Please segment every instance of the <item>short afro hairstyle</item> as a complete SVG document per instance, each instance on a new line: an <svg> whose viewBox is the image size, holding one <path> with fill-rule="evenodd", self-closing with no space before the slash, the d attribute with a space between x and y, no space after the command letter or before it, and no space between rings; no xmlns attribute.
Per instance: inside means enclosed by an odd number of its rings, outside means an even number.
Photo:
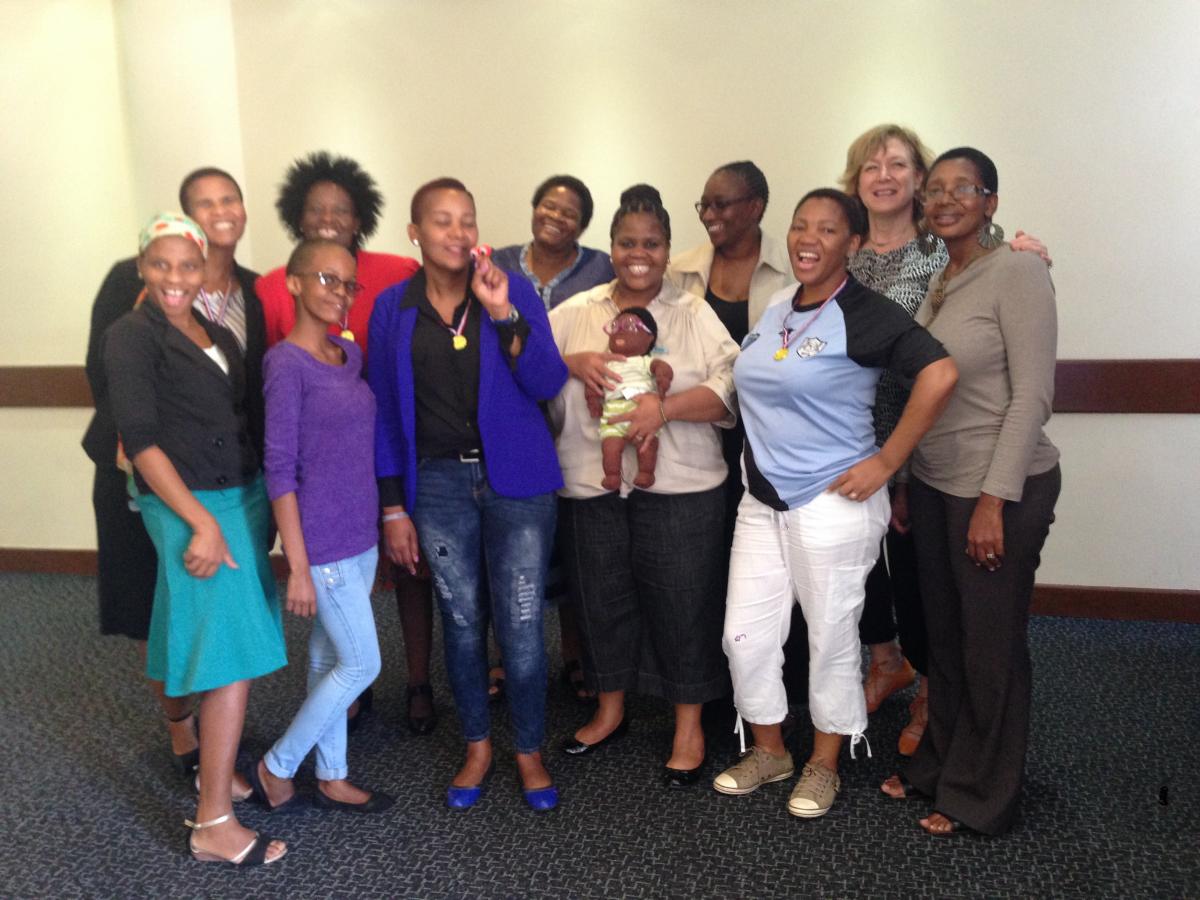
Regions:
<svg viewBox="0 0 1200 900"><path fill-rule="evenodd" d="M575 194L579 200L580 206L580 216L579 229L580 233L586 230L593 216L594 207L592 195L586 185L579 179L572 175L552 175L539 185L533 194L532 205L536 208L546 194L556 188L564 188Z"/></svg>
<svg viewBox="0 0 1200 900"><path fill-rule="evenodd" d="M330 182L345 190L350 197L360 224L359 234L355 236L352 251L357 251L363 240L368 239L376 230L384 200L372 177L363 170L357 162L347 157L333 156L326 151L319 151L294 161L285 174L276 203L281 220L296 241L302 239L301 223L308 194L314 185L323 182Z"/></svg>

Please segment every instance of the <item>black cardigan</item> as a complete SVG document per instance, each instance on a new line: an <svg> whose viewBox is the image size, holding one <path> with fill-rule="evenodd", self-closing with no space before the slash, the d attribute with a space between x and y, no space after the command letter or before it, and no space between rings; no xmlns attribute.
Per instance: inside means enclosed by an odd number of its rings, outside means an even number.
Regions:
<svg viewBox="0 0 1200 900"><path fill-rule="evenodd" d="M101 286L93 304L86 362L86 372L94 399L95 413L83 437L82 445L89 458L98 466L115 467L117 431L112 412L103 362L104 335L110 326L132 308L143 286L136 267L136 257L115 263ZM240 284L245 305L246 328L245 375L246 388L245 403L249 435L258 456L262 457L265 428L265 407L262 388L262 362L266 349L266 329L262 305L255 292L255 284L258 274L235 263L235 276Z"/></svg>
<svg viewBox="0 0 1200 900"><path fill-rule="evenodd" d="M104 341L103 362L114 419L129 459L153 445L165 453L189 490L217 490L249 483L259 474L260 458L249 438L245 405L246 371L232 332L189 310L227 359L229 374L168 320L156 304L148 302L123 316L107 330ZM138 471L134 473L140 492L150 490Z"/></svg>

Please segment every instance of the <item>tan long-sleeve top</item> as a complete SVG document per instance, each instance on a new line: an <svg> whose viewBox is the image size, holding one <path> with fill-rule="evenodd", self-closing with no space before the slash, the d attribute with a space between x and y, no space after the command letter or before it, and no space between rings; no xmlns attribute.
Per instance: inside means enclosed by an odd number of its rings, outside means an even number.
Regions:
<svg viewBox="0 0 1200 900"><path fill-rule="evenodd" d="M1006 245L977 260L948 282L941 311L933 319L929 295L915 316L949 351L959 370L959 381L946 410L918 445L911 462L911 474L944 493L969 498L984 492L1011 501L1020 501L1026 477L1051 470L1060 456L1042 428L1051 416L1055 375L1057 326L1054 289L1044 261L1034 253L1015 253ZM930 284L931 290L939 283L936 275Z"/></svg>

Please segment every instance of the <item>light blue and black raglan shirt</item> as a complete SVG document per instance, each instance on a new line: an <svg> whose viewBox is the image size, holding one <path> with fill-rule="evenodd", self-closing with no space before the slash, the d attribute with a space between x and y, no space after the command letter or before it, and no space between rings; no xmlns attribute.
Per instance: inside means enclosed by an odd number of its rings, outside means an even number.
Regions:
<svg viewBox="0 0 1200 900"><path fill-rule="evenodd" d="M748 491L759 501L781 512L807 504L843 472L876 452L872 412L878 382L885 368L910 384L924 367L949 355L942 345L895 303L850 278L840 293L817 315L822 304L804 304L803 288L780 291L745 341L734 368L734 381L747 436L744 457ZM791 336L785 357L775 358L782 345L785 322Z"/></svg>

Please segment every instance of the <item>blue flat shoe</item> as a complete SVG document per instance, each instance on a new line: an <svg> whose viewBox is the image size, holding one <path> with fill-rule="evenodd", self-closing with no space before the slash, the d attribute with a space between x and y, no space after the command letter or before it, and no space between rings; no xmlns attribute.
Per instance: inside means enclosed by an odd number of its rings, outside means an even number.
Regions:
<svg viewBox="0 0 1200 900"><path fill-rule="evenodd" d="M494 771L495 765L493 761L480 783L474 786L460 787L452 784L447 788L446 801L447 808L457 811L464 811L476 806L482 797L484 790Z"/></svg>
<svg viewBox="0 0 1200 900"><path fill-rule="evenodd" d="M554 784L546 787L533 789L522 789L523 796L528 806L537 813L555 809L558 803L558 790Z"/></svg>

